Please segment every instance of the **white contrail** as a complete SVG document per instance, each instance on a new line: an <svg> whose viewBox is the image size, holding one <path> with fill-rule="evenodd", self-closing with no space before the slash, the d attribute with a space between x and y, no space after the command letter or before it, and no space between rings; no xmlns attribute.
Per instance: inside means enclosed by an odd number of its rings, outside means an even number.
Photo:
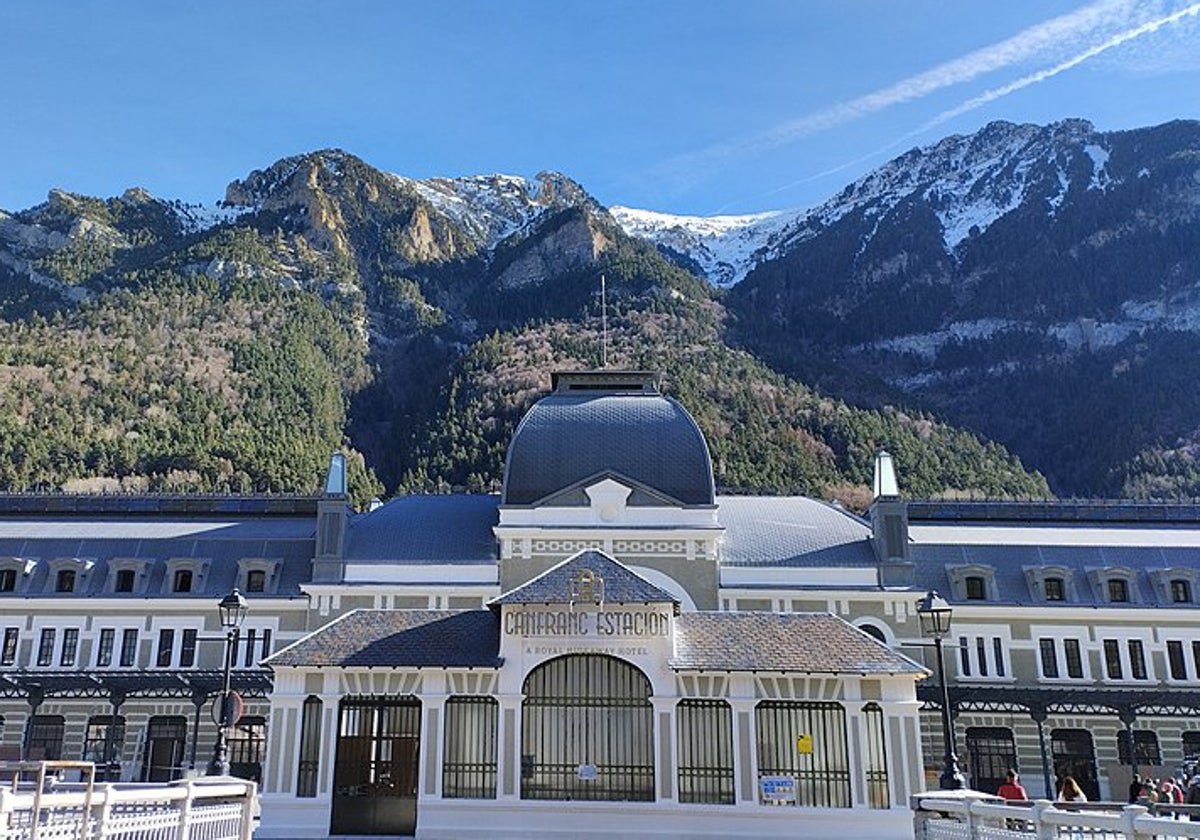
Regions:
<svg viewBox="0 0 1200 840"><path fill-rule="evenodd" d="M1029 74L1002 86L989 90L939 114L918 128L904 134L877 150L821 172L776 188L758 197L765 198L850 168L886 153L914 138L963 114L1029 86L1051 78L1107 51L1188 17L1200 16L1200 2L1196 2L1184 8L1108 37L1105 41L1090 47L1048 68Z"/></svg>
<svg viewBox="0 0 1200 840"><path fill-rule="evenodd" d="M752 137L716 144L700 151L679 156L667 168L683 170L703 161L768 150L876 113L896 105L920 99L951 86L971 81L981 76L1028 60L1051 50L1060 54L1072 44L1094 41L1112 30L1145 18L1147 3L1143 0L1102 0L1075 11L1030 27L1007 39L977 50L881 89L789 121Z"/></svg>
<svg viewBox="0 0 1200 840"><path fill-rule="evenodd" d="M1184 18L1200 15L1200 1L1171 14L1145 23L1132 29L1117 34L1102 43L1093 46L1053 66L1025 76L999 87L987 91L939 114L908 137L929 130L954 118L1021 89L1053 77L1107 51L1134 39L1154 32Z"/></svg>

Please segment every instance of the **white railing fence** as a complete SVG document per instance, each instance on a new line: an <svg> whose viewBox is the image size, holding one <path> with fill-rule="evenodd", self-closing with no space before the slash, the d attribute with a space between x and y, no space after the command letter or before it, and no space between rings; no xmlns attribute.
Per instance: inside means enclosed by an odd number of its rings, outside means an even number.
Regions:
<svg viewBox="0 0 1200 840"><path fill-rule="evenodd" d="M250 840L257 816L257 787L254 783L228 777L196 779L162 784L92 783L85 772L84 783L57 783L54 774L60 767L43 767L28 774L37 777L24 782L17 774L11 786L0 787L0 840Z"/></svg>
<svg viewBox="0 0 1200 840"><path fill-rule="evenodd" d="M1025 803L1007 803L994 797L972 792L940 792L915 795L912 799L915 840L1189 840L1200 837L1200 821L1192 821L1192 815L1200 819L1200 807L1172 807L1173 813L1154 813L1144 806L1113 803L1070 805L1043 800Z"/></svg>

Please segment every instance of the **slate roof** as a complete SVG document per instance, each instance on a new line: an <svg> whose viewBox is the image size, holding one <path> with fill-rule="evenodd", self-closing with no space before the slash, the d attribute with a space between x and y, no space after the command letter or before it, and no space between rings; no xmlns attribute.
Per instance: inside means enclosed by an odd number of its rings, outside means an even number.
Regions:
<svg viewBox="0 0 1200 840"><path fill-rule="evenodd" d="M344 552L347 563L446 564L496 563L496 542L492 529L498 522L499 495L403 495L389 501L372 511L352 517L347 531Z"/></svg>
<svg viewBox="0 0 1200 840"><path fill-rule="evenodd" d="M692 417L676 401L656 393L555 392L538 401L523 417L510 443L505 464L503 505L532 505L585 479L602 474L624 476L683 505L712 505L715 494L708 445Z"/></svg>
<svg viewBox="0 0 1200 840"><path fill-rule="evenodd" d="M31 516L4 508L0 514L0 556L38 560L31 577L16 593L0 593L0 602L7 597L37 598L104 597L139 599L159 596L182 599L218 600L238 584L238 561L244 558L280 559L278 584L273 593L246 597L298 597L300 584L311 579L311 564L315 543L315 509L277 515L252 506L249 512L237 509L236 501L249 502L248 498L229 500L230 514L222 516L219 512L191 516L171 510L149 510L159 500L128 496L131 510L121 517L108 505L99 515L82 508L79 499L56 515L42 511ZM109 561L127 558L151 559L147 584L136 593L104 593ZM208 572L190 593L163 593L166 560L174 558L197 558L209 560ZM91 571L72 594L49 591L50 559L77 558L94 561ZM16 499L0 498L0 507Z"/></svg>
<svg viewBox="0 0 1200 840"><path fill-rule="evenodd" d="M497 668L502 664L499 655L499 615L488 609L460 611L419 610L354 610L264 660L267 666L314 667L442 667Z"/></svg>
<svg viewBox="0 0 1200 840"><path fill-rule="evenodd" d="M690 612L681 614L676 621L676 652L669 665L677 670L765 671L823 674L928 674L924 668L832 614L733 612Z"/></svg>
<svg viewBox="0 0 1200 840"><path fill-rule="evenodd" d="M865 522L834 506L803 497L720 496L718 500L718 522L726 528L722 550L722 564L728 566L811 567L871 567L877 563L870 541L871 529Z"/></svg>
<svg viewBox="0 0 1200 840"><path fill-rule="evenodd" d="M510 604L567 604L571 599L572 581L580 570L587 570L603 579L603 602L608 603L641 604L672 603L678 608L678 600L671 594L647 581L604 553L596 550L585 550L565 560L524 584L493 599L488 605L495 606Z"/></svg>

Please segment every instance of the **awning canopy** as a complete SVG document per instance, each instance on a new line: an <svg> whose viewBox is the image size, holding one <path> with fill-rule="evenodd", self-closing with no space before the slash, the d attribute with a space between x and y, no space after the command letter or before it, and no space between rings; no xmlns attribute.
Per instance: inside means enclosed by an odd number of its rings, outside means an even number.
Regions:
<svg viewBox="0 0 1200 840"><path fill-rule="evenodd" d="M23 670L0 673L0 697L21 697L38 701L50 698L104 698L120 700L141 697L170 698L187 698L199 703L222 691L224 672L211 670L181 671L41 671ZM259 698L267 696L272 686L271 672L265 670L239 670L231 673L230 688L245 696Z"/></svg>

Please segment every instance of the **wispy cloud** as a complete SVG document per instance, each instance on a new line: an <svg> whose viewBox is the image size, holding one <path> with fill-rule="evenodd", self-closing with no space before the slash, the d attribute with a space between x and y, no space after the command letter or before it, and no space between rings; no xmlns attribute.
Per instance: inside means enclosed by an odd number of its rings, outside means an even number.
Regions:
<svg viewBox="0 0 1200 840"><path fill-rule="evenodd" d="M682 187L699 179L705 168L720 160L751 155L777 148L908 102L916 101L953 86L967 83L989 74L1036 61L1055 61L1055 65L988 91L937 117L938 124L1027 86L1048 79L1114 47L1150 33L1200 10L1200 2L1167 14L1162 3L1143 0L1101 0L1067 14L1034 25L1005 40L989 45L870 93L815 111L754 135L717 144L669 160L657 172ZM933 126L924 126L916 134Z"/></svg>

